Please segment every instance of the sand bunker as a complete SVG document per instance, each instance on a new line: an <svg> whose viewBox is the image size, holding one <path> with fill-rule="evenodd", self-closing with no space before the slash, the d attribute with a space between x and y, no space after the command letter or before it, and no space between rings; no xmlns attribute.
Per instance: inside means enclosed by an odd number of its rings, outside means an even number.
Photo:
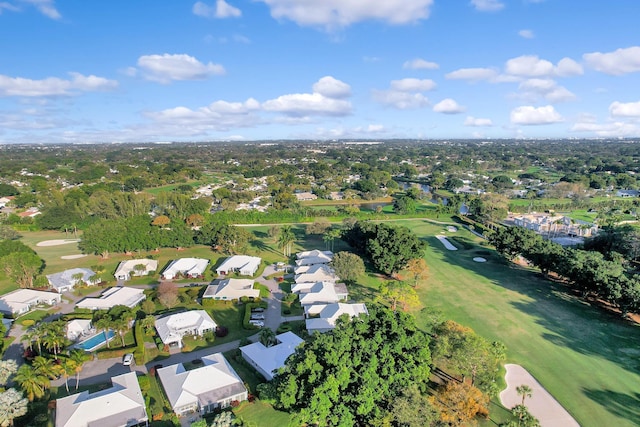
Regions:
<svg viewBox="0 0 640 427"><path fill-rule="evenodd" d="M438 236L434 236L445 246L445 248L451 251L454 251L459 249L456 247L447 240L445 236L441 235L436 235Z"/></svg>
<svg viewBox="0 0 640 427"><path fill-rule="evenodd" d="M512 364L505 364L507 389L501 392L499 397L502 404L507 408L511 408L522 402L522 397L516 393L516 387L525 384L529 386L532 390L532 397L526 397L525 403L530 413L540 421L540 425L544 427L579 427L579 424L571 416L540 383L520 365Z"/></svg>
<svg viewBox="0 0 640 427"><path fill-rule="evenodd" d="M481 257L475 257L474 256L473 261L481 263L483 263L487 261L485 258Z"/></svg>
<svg viewBox="0 0 640 427"><path fill-rule="evenodd" d="M77 254L73 255L68 255L62 256L59 258L67 260L71 259L75 259L82 258L88 256L85 254Z"/></svg>
<svg viewBox="0 0 640 427"><path fill-rule="evenodd" d="M39 247L56 246L63 245L67 244L76 243L80 241L79 239L58 239L56 240L49 240L40 242L35 245Z"/></svg>
<svg viewBox="0 0 640 427"><path fill-rule="evenodd" d="M448 226L447 229L447 231L452 232L457 232L457 228L454 226Z"/></svg>

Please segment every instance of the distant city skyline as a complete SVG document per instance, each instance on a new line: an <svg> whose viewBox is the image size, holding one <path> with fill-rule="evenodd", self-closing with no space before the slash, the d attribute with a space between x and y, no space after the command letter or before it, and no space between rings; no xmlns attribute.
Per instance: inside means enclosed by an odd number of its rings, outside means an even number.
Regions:
<svg viewBox="0 0 640 427"><path fill-rule="evenodd" d="M51 143L314 139L618 138L640 136L640 43L636 28L640 2L621 2L542 0L260 0L227 0L144 2L131 1L7 0L0 2L0 36L3 41L0 71L0 143Z"/></svg>

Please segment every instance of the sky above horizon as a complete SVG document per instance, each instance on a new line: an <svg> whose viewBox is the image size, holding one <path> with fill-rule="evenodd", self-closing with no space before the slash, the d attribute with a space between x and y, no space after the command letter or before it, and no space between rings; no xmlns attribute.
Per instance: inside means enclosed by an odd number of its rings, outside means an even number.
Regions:
<svg viewBox="0 0 640 427"><path fill-rule="evenodd" d="M0 143L193 141L278 139L497 138L607 138L640 136L640 40L637 29L640 1L495 0L262 0L146 1L0 0L0 29L2 60L0 67Z"/></svg>

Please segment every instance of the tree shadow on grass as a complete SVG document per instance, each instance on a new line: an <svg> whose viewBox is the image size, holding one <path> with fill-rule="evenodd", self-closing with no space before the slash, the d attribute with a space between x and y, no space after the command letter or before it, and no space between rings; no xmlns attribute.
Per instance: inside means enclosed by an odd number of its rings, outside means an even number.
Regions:
<svg viewBox="0 0 640 427"><path fill-rule="evenodd" d="M628 420L635 425L640 425L640 393L634 393L631 395L608 390L587 389L583 389L584 394L592 400L602 406L608 411L617 417Z"/></svg>
<svg viewBox="0 0 640 427"><path fill-rule="evenodd" d="M269 235L265 232L257 230L252 230L252 232L257 239L266 239L268 236Z"/></svg>
<svg viewBox="0 0 640 427"><path fill-rule="evenodd" d="M270 246L266 244L261 240L257 239L256 239L249 241L249 245L259 251L266 252L272 252L277 254L281 253Z"/></svg>

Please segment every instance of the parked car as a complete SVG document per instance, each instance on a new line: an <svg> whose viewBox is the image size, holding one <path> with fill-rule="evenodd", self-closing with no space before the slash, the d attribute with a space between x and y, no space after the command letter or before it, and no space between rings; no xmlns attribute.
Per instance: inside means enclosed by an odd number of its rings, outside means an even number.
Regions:
<svg viewBox="0 0 640 427"><path fill-rule="evenodd" d="M260 313L252 313L250 317L251 320L263 320L265 319L265 315Z"/></svg>
<svg viewBox="0 0 640 427"><path fill-rule="evenodd" d="M259 327L264 327L264 322L260 320L249 320L249 324Z"/></svg>
<svg viewBox="0 0 640 427"><path fill-rule="evenodd" d="M134 357L133 353L128 353L124 355L123 360L123 364L124 366L128 366L132 364L134 359Z"/></svg>
<svg viewBox="0 0 640 427"><path fill-rule="evenodd" d="M251 311L253 313L260 313L264 312L264 308L260 307L255 307L257 308L252 308Z"/></svg>

